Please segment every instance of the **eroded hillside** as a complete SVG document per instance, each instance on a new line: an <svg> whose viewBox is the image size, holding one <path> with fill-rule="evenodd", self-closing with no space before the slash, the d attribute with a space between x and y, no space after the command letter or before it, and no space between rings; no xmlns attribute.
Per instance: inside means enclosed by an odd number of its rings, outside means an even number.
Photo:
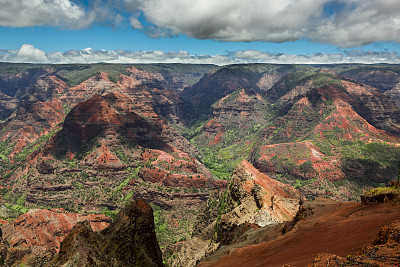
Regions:
<svg viewBox="0 0 400 267"><path fill-rule="evenodd" d="M383 185L397 178L400 161L400 108L397 95L400 67L396 65L331 65L327 66L255 64L226 66L169 64L131 65L98 64L90 65L38 65L1 63L0 68L0 149L1 201L6 207L1 218L11 220L31 208L62 208L76 212L95 212L112 216L131 199L143 198L153 205L157 235L165 256L170 257L180 243L196 234L206 226L202 219L212 223L222 211L214 209L221 206L221 193L226 192L233 169L245 159L254 172L262 172L256 177L266 177L282 185L292 186L308 199L322 196L338 200L358 200L361 191ZM273 202L260 183L255 182L260 188L242 184L249 197L259 199L250 205L261 212L275 214L274 220L283 222L288 213L268 210ZM257 219L238 226L239 232L255 227ZM296 195L295 200L304 198ZM290 217L297 215L291 211Z"/></svg>

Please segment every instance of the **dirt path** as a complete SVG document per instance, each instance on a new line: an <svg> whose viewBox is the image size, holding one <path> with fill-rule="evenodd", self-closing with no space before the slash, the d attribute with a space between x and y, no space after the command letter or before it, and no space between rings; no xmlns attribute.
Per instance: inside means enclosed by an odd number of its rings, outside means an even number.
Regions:
<svg viewBox="0 0 400 267"><path fill-rule="evenodd" d="M280 267L285 264L289 264L296 267L305 266L311 262L317 254L325 252L334 254L345 257L355 253L365 246L370 244L372 240L376 237L380 227L393 220L400 219L400 203L389 203L370 206L363 206L359 203L349 202L344 202L340 203L329 200L320 199L310 204L314 209L314 214L299 222L292 231L275 240L234 250L230 254L223 257L217 262L211 263L204 263L199 266L225 266L229 267L238 266L254 267L257 266Z"/></svg>

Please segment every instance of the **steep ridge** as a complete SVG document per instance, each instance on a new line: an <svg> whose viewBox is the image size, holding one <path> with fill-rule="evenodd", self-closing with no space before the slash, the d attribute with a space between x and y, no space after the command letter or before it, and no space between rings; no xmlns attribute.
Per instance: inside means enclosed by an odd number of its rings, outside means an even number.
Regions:
<svg viewBox="0 0 400 267"><path fill-rule="evenodd" d="M330 80L335 76L317 76L318 80L307 80L301 84L302 88L308 84L308 89L298 90L299 86L294 86L294 89L278 97L273 98L278 104L278 113L284 113L272 121L271 126L266 128L261 132L261 141L253 154L253 161L256 167L266 172L283 175L283 181L289 182L286 178L290 176L296 181L298 187L302 187L302 192L308 196L325 195L343 200L351 198L356 192L346 189L329 186L324 180L337 181L349 177L348 162L358 157L362 158L364 155L360 154L356 155L352 152L355 147L363 146L359 141L372 144L365 146L373 147L375 143L380 143L383 149L385 143L392 146L399 143L399 138L395 135L383 130L385 129L394 133L398 133L398 112L388 100L376 89L366 86L361 86L347 81L337 80ZM387 183L395 177L395 163L390 163L391 170L379 167L380 163L377 162L375 177L370 175L364 176L364 173L350 175L357 180L358 188L362 182L366 185L373 183ZM366 170L368 162L362 169ZM287 99L291 99L288 104ZM322 81L325 85L321 86Z"/></svg>
<svg viewBox="0 0 400 267"><path fill-rule="evenodd" d="M242 89L240 89L224 97L212 105L211 108L209 119L204 126L204 132L196 138L200 142L204 142L204 138L210 143L216 145L220 142L224 142L226 145L230 145L239 139L239 140L248 135L254 133L255 129L260 127L267 122L263 110L266 104L260 94L253 91ZM234 135L236 140L226 140L230 137L226 137L228 130L235 131Z"/></svg>
<svg viewBox="0 0 400 267"><path fill-rule="evenodd" d="M188 113L187 116L193 116L197 115L208 114L209 108L216 101L240 88L250 88L254 87L254 81L249 81L249 77L246 77L241 71L229 68L222 68L214 73L205 75L198 83L185 90L183 96L190 97L188 106L196 113ZM187 119L194 119L190 117Z"/></svg>
<svg viewBox="0 0 400 267"><path fill-rule="evenodd" d="M173 149L160 139L162 127L157 115L149 109L148 114L141 116L135 112L135 106L130 97L120 93L114 92L102 96L96 95L73 108L64 121L63 128L55 139L58 148L64 148L73 153L81 149L82 145L90 142L99 135L110 136L115 136L120 135L122 139L129 138L131 143L151 148L165 149L167 152Z"/></svg>
<svg viewBox="0 0 400 267"><path fill-rule="evenodd" d="M390 99L394 101L394 103L398 106L396 107L400 107L400 83L397 84L397 85L392 88L392 89L385 92L384 94L390 98Z"/></svg>
<svg viewBox="0 0 400 267"><path fill-rule="evenodd" d="M233 65L224 67L207 74L197 83L185 89L182 94L183 100L184 102L181 108L182 110L186 111L183 117L186 121L197 120L204 120L204 117L208 115L210 106L217 101L239 89L250 89L256 92L270 88L275 81L281 77L281 75L295 71L298 66L292 65L253 64L249 64L247 65Z"/></svg>
<svg viewBox="0 0 400 267"><path fill-rule="evenodd" d="M139 109L140 106L146 107L147 106L152 108L155 113L173 123L177 123L179 120L176 106L179 104L179 95L177 91L171 90L167 82L158 75L138 70L133 67L129 69L131 73L129 76L124 75L120 75L120 80L117 84L122 86L124 93L131 97ZM149 86L157 86L155 87L147 87Z"/></svg>
<svg viewBox="0 0 400 267"><path fill-rule="evenodd" d="M85 266L89 265L100 266L163 266L162 256L161 251L158 245L154 225L153 210L147 203L140 199L128 205L118 213L115 220L107 228L100 232L93 232L90 226L87 222L78 223L72 230L70 234L62 241L59 254L52 260L52 264L56 266L66 265L71 266Z"/></svg>
<svg viewBox="0 0 400 267"><path fill-rule="evenodd" d="M72 108L80 102L85 101L97 94L102 95L112 92L118 92L128 94L135 102L138 109L141 105L148 112L150 107L159 115L174 123L179 121L176 108L179 101L179 97L176 86L165 80L163 75L130 67L125 71L116 75L114 69L111 73L117 76L118 81L111 81L112 75L100 70L92 76L75 86L69 88L67 83L74 84L76 77L75 72L87 75L86 70L97 66L77 66L73 68L64 65L50 67L45 65L23 65L19 64L11 65L9 71L6 63L2 69L3 85L0 89L5 91L0 93L0 109L5 111L1 115L3 119L15 112L1 128L6 128L6 132L2 131L0 137L2 142L7 142L6 146L10 147L14 146L18 149L1 153L3 157L11 157L21 152L23 146L37 142L40 137L47 139L46 135L59 129L48 120L53 120L46 110L50 105L57 116L56 120L59 124ZM176 77L177 81L185 80L185 75L190 76L201 75L201 69L206 70L212 66L201 66L198 75L189 71L181 77ZM18 134L22 124L25 128L23 134L20 139ZM174 75L164 70L164 75L169 74L168 78L174 80ZM22 72L17 73L20 67ZM44 103L41 107L38 102ZM115 64L115 68L120 67ZM194 72L196 69L190 68ZM35 113L44 113L38 115ZM9 72L14 74L6 74Z"/></svg>
<svg viewBox="0 0 400 267"><path fill-rule="evenodd" d="M122 89L116 84L110 81L107 73L103 72L98 72L97 74L91 77L85 81L75 86L68 89L60 98L61 101L67 103L70 110L77 104L90 98L95 95L101 95L112 92L120 92Z"/></svg>
<svg viewBox="0 0 400 267"><path fill-rule="evenodd" d="M394 66L392 67L386 68L371 66L364 66L360 68L354 68L350 70L340 71L339 73L340 75L357 81L361 83L366 84L379 89L383 93L390 90L400 82L400 76L398 66Z"/></svg>
<svg viewBox="0 0 400 267"><path fill-rule="evenodd" d="M29 91L29 95L26 97L27 99L34 98L35 101L39 101L46 102L55 98L63 94L67 90L68 86L62 79L59 75L51 73L46 73L41 75L36 79L35 83L30 86Z"/></svg>
<svg viewBox="0 0 400 267"><path fill-rule="evenodd" d="M62 209L49 210L43 209L32 209L27 213L19 216L16 220L2 228L2 234L0 246L1 254L1 258L6 266L12 266L25 264L38 266L46 264L60 250L60 244L64 239L66 235L70 232L74 225L81 221L88 221L91 228L95 231L99 231L104 229L111 223L111 219L103 215L89 214L79 214L69 213Z"/></svg>
<svg viewBox="0 0 400 267"><path fill-rule="evenodd" d="M21 70L17 67L15 68L11 65L2 63L1 68L2 66L2 72L0 75L0 88L3 93L7 95L15 98L20 99L27 93L31 85L31 84L35 83L36 78L42 74L46 73L46 71L40 67L26 68L26 66L21 66Z"/></svg>
<svg viewBox="0 0 400 267"><path fill-rule="evenodd" d="M49 73L49 69L34 65L28 64L15 64L0 63L0 112L0 119L3 120L9 117L17 107L19 101L35 92L35 86L41 83L46 84L50 84L52 79L57 83L61 82L57 76ZM48 88L50 93L52 88Z"/></svg>
<svg viewBox="0 0 400 267"><path fill-rule="evenodd" d="M11 159L17 154L24 151L29 145L34 144L39 141L40 142L39 138L48 134L54 131L64 119L64 114L62 106L59 101L49 102L48 103L38 101L36 102L21 102L15 113L15 117L11 120L5 123L3 132L1 136L1 141L9 143L6 145L12 149L7 156ZM24 152L21 159L25 156Z"/></svg>
<svg viewBox="0 0 400 267"><path fill-rule="evenodd" d="M398 108L400 105L400 71L397 65L393 66L369 66L355 67L349 70L342 70L337 72L341 75L345 77L350 78L361 83L366 84L379 89L383 93L396 103Z"/></svg>

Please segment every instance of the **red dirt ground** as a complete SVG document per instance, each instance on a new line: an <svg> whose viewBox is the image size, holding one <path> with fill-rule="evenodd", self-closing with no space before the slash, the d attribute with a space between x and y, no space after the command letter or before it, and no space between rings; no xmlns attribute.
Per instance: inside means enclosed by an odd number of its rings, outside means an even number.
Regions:
<svg viewBox="0 0 400 267"><path fill-rule="evenodd" d="M323 199L319 199L310 203L314 209L314 214L301 221L288 233L275 240L242 248L236 249L229 254L220 258L218 262L200 264L200 266L226 266L230 267L239 266L266 266L270 267L288 264L295 267L302 266L306 266L311 263L318 253L330 253L344 257L355 254L364 247L371 244L379 232L380 227L391 221L400 218L400 203L388 202L390 203L363 206L359 203L351 202L339 202Z"/></svg>

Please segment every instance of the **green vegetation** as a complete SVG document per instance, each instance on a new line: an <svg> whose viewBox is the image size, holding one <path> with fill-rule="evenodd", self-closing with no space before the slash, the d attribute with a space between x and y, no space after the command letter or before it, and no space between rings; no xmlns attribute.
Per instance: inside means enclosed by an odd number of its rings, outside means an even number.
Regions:
<svg viewBox="0 0 400 267"><path fill-rule="evenodd" d="M153 209L154 221L157 238L159 242L160 247L162 250L166 248L168 244L173 244L180 241L183 241L191 237L192 225L196 215L194 210L188 210L183 216L180 212L172 210L172 212L167 212L159 206L154 204L155 203L150 203Z"/></svg>
<svg viewBox="0 0 400 267"><path fill-rule="evenodd" d="M119 210L113 211L108 210L105 206L100 212L100 213L105 215L109 217L113 220L116 218L116 214L120 211L117 211Z"/></svg>
<svg viewBox="0 0 400 267"><path fill-rule="evenodd" d="M7 208L6 210L0 209L1 215L2 218L7 219L13 219L17 218L20 214L26 213L29 209L25 207L26 198L26 194L21 194L23 193L16 194L11 191L11 190L4 188L3 187L0 191L1 196L2 194L2 199L7 203L3 205Z"/></svg>
<svg viewBox="0 0 400 267"><path fill-rule="evenodd" d="M316 74L312 76L313 84L312 82L312 87L317 87L315 88L327 86L328 85L333 84L340 87L341 88L343 88L341 84L341 79L336 76L336 75L324 73L319 72L319 73Z"/></svg>
<svg viewBox="0 0 400 267"><path fill-rule="evenodd" d="M361 141L350 142L345 141L341 149L341 153L343 157L342 161L343 163L342 167L344 172L350 179L354 179L360 183L385 183L398 178L398 174L400 165L400 147L382 143L365 143Z"/></svg>
<svg viewBox="0 0 400 267"><path fill-rule="evenodd" d="M25 207L26 198L26 194L22 194L17 200L16 203L18 206Z"/></svg>
<svg viewBox="0 0 400 267"><path fill-rule="evenodd" d="M244 142L225 147L217 146L211 146L202 148L201 150L204 155L203 162L206 167L217 177L220 179L227 180L230 176L233 170L239 162L249 157L250 154L253 148L253 144L247 144Z"/></svg>
<svg viewBox="0 0 400 267"><path fill-rule="evenodd" d="M124 194L122 193L124 188L128 185L130 181L137 178L139 172L142 167L143 166L140 166L131 171L131 174L116 187L112 193L112 198L124 203L126 203L131 200L132 196L133 196L134 192L132 191L126 194Z"/></svg>
<svg viewBox="0 0 400 267"><path fill-rule="evenodd" d="M78 64L60 65L52 66L56 73L65 79L69 86L75 86L95 75L100 72L104 72L108 74L108 78L115 83L120 80L120 74L129 76L130 73L125 70L133 66L140 70L156 73L161 73L167 80L174 79L181 80L187 84L192 85L200 79L204 73L215 67L214 65L170 64L112 64L100 63L98 64Z"/></svg>
<svg viewBox="0 0 400 267"><path fill-rule="evenodd" d="M165 214L165 211L160 207L156 205L152 204L154 220L155 228L158 241L159 241L160 247L165 248L167 244L174 242L174 238L171 234L171 230Z"/></svg>
<svg viewBox="0 0 400 267"><path fill-rule="evenodd" d="M27 212L28 212L29 209L17 204L13 205L9 204L5 204L5 206L11 210L18 212L19 214L23 214Z"/></svg>
<svg viewBox="0 0 400 267"><path fill-rule="evenodd" d="M400 194L400 188L398 187L379 187L374 189L373 189L364 193L363 195L368 197L372 197L383 194L392 194L397 195L395 194Z"/></svg>
<svg viewBox="0 0 400 267"><path fill-rule="evenodd" d="M14 147L10 142L0 142L0 159L5 162L7 163L9 162L8 155L13 151Z"/></svg>
<svg viewBox="0 0 400 267"><path fill-rule="evenodd" d="M54 66L55 72L59 75L66 81L69 86L75 86L81 83L100 72L104 72L108 73L108 77L111 81L116 82L119 80L119 74L123 74L127 75L126 69L129 65L124 65L106 64L100 63L102 64L82 64L60 65Z"/></svg>
<svg viewBox="0 0 400 267"><path fill-rule="evenodd" d="M14 161L18 162L22 162L26 160L28 155L32 154L32 153L40 148L53 136L61 129L59 128L57 128L45 135L40 136L34 143L29 144L23 148L23 150L19 153L15 155L14 160Z"/></svg>

